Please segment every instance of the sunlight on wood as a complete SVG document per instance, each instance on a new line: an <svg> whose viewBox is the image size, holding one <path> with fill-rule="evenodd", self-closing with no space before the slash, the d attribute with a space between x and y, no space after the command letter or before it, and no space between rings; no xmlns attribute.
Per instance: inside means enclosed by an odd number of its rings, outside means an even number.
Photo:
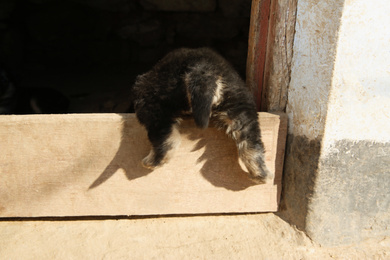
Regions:
<svg viewBox="0 0 390 260"><path fill-rule="evenodd" d="M287 125L287 117L283 114L260 113L260 123L263 139L266 149L266 162L270 170L275 172L275 184L256 185L248 179L243 169L239 166L235 143L222 132L212 127L205 130L197 129L192 120L184 120L180 127L182 141L173 158L165 165L153 171L145 169L141 166L141 160L148 154L150 147L144 128L137 122L134 114L91 114L0 116L0 177L0 217L84 216L91 216L189 214L199 214L245 212L266 212L277 211L279 201Z"/></svg>

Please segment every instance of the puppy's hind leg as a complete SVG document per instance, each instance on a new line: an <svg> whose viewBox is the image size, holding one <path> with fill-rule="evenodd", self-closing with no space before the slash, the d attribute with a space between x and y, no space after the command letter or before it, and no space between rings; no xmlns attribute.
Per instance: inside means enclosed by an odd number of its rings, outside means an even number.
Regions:
<svg viewBox="0 0 390 260"><path fill-rule="evenodd" d="M152 145L152 148L149 154L143 159L142 164L145 168L154 169L160 166L169 160L173 151L179 146L180 142L180 134L177 128L177 124L173 124L169 123L164 124L160 123L148 128L148 137Z"/></svg>
<svg viewBox="0 0 390 260"><path fill-rule="evenodd" d="M268 169L265 163L265 153L264 146L261 140L260 135L260 131L257 120L253 120L248 124L244 124L238 133L235 139L237 144L239 156L241 160L245 165L248 171L250 176L255 182L260 183L265 183L272 180L274 177L272 173Z"/></svg>
<svg viewBox="0 0 390 260"><path fill-rule="evenodd" d="M235 140L238 150L239 159L244 165L248 172L249 177L256 183L265 183L272 180L274 176L268 169L265 164L265 158L264 147L262 141L256 113L250 116L244 116L246 113L241 113L232 119L225 116L220 116L219 120L225 124L227 133Z"/></svg>
<svg viewBox="0 0 390 260"><path fill-rule="evenodd" d="M239 158L243 162L249 173L250 178L257 183L265 183L272 180L274 176L270 172L267 168L265 164L264 150L263 146L261 142L256 142L254 143L248 140L243 141L239 142L238 147Z"/></svg>

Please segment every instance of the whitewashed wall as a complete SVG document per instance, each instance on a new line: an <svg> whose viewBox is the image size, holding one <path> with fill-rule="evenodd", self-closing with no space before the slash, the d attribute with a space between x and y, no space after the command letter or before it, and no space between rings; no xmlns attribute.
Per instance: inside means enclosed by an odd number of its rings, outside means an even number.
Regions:
<svg viewBox="0 0 390 260"><path fill-rule="evenodd" d="M324 135L325 146L335 140L346 139L359 140L390 141L390 12L390 2L378 0L368 1L362 0L346 1L343 6L343 1L323 1L299 0L298 8L292 72L289 90L287 112L290 118L289 133L296 135L304 135L311 139Z"/></svg>
<svg viewBox="0 0 390 260"><path fill-rule="evenodd" d="M298 0L296 32L294 42L293 63L288 95L287 111L289 118L289 137L284 172L281 216L305 231L314 240L323 244L332 245L356 242L369 238L390 235L390 75L390 2L381 0L362 0L328 1Z"/></svg>
<svg viewBox="0 0 390 260"><path fill-rule="evenodd" d="M357 141L366 140L381 142L390 142L390 2L379 0L366 1L362 0L346 1L339 32L334 72L330 94L325 131L324 149L335 141L348 139Z"/></svg>

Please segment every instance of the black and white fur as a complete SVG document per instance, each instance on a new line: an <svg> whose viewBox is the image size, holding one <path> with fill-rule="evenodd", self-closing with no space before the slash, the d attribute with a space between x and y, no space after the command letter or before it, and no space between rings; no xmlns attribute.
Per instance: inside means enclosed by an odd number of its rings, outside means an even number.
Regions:
<svg viewBox="0 0 390 260"><path fill-rule="evenodd" d="M238 74L226 60L209 48L193 49L182 48L169 53L148 72L137 77L133 90L135 97L134 104L137 117L140 123L145 126L152 148L148 156L143 159L143 166L152 169L161 165L168 159L168 152L178 146L180 139L178 129L178 121L185 114L192 114L197 127L207 128L211 117L217 126L225 129L227 134L231 136L235 141L238 149L239 157L246 167L251 178L258 183L264 183L274 177L265 166L264 148L261 138L258 122L258 116L252 94Z"/></svg>

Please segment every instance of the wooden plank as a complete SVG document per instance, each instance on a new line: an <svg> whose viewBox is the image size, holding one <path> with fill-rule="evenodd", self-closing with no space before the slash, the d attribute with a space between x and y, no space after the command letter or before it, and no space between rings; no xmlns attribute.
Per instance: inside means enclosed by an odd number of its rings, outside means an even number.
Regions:
<svg viewBox="0 0 390 260"><path fill-rule="evenodd" d="M267 40L269 24L270 6L270 0L253 0L251 8L251 15L249 36L248 45L247 67L246 76L247 84L255 96L258 112L261 108L263 83L266 55L267 45Z"/></svg>
<svg viewBox="0 0 390 260"><path fill-rule="evenodd" d="M176 214L197 214L243 212L269 212L278 210L287 122L285 114L260 113L260 121L263 138L266 149L266 162L271 171L276 171L274 184L255 185L248 179L238 163L235 143L222 132L214 128L203 130L196 128L192 120L185 120L180 127L182 141L172 160L162 167L152 171L143 168L140 163L143 157L147 155L150 147L144 128L139 125L134 114L92 114L0 116L0 217L84 216L149 215Z"/></svg>
<svg viewBox="0 0 390 260"><path fill-rule="evenodd" d="M295 26L297 6L297 0L271 0L267 48L266 55L266 60L264 72L264 83L262 88L261 111L284 111L287 103L287 95L288 87L290 82L291 66L293 51L293 44L295 32Z"/></svg>

